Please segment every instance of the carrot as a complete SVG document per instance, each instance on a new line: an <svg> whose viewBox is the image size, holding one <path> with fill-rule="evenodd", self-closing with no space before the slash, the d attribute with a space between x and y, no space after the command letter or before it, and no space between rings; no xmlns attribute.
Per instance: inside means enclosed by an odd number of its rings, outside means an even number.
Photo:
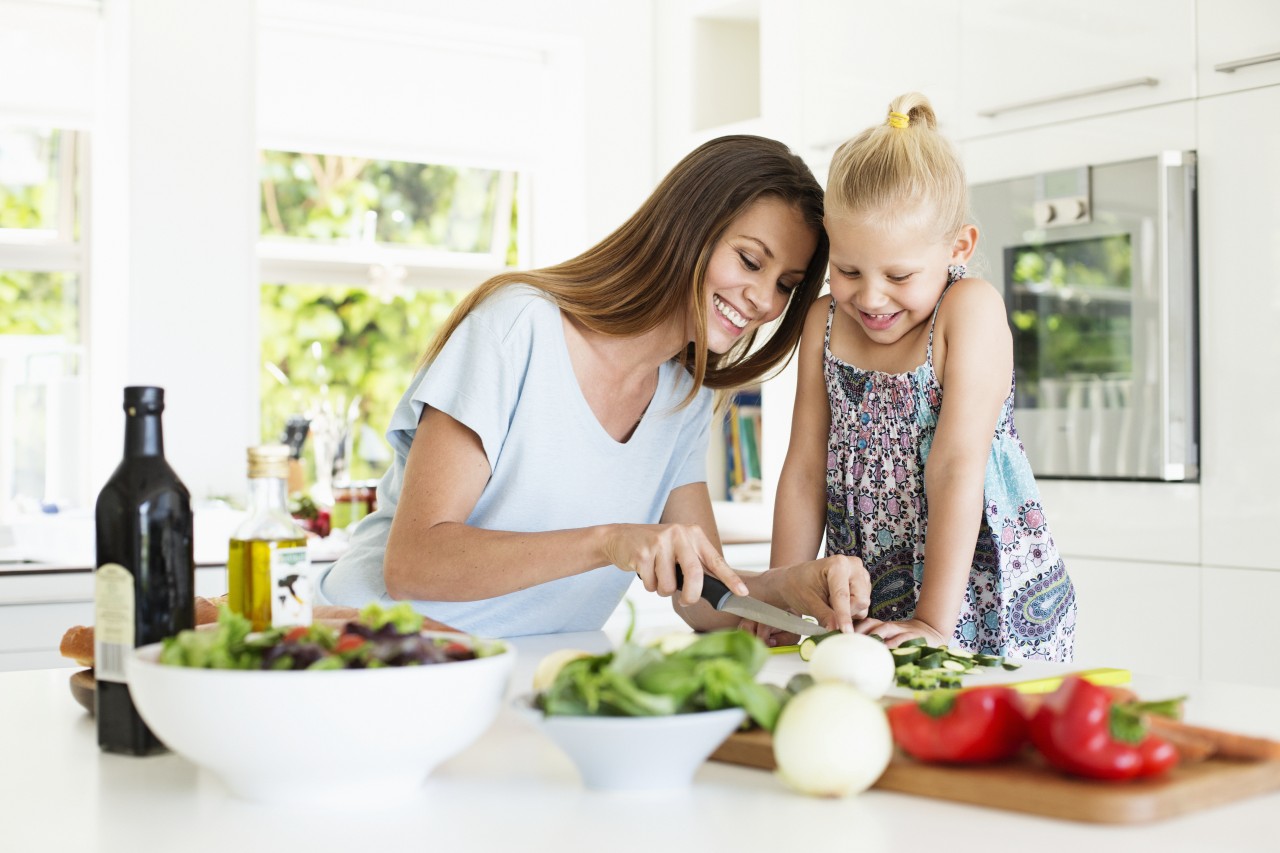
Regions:
<svg viewBox="0 0 1280 853"><path fill-rule="evenodd" d="M1147 719L1151 732L1174 741L1177 737L1200 739L1212 744L1214 757L1243 760L1265 760L1280 761L1280 741L1234 733L1206 727L1191 725L1178 720L1152 715Z"/></svg>

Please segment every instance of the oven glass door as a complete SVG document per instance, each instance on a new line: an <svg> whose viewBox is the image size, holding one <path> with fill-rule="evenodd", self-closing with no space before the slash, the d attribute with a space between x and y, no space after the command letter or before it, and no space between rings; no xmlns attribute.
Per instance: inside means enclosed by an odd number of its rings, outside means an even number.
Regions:
<svg viewBox="0 0 1280 853"><path fill-rule="evenodd" d="M1069 207L1080 221L1047 218L1046 203L1063 194L1063 182L1041 175L970 188L980 231L979 271L1003 289L1013 335L1016 379L1015 423L1037 477L1177 480L1196 479L1194 228L1194 165L1173 168L1162 156L1077 170Z"/></svg>

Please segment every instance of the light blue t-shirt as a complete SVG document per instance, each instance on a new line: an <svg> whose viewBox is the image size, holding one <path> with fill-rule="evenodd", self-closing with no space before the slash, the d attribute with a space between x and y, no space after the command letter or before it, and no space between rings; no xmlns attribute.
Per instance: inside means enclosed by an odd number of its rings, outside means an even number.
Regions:
<svg viewBox="0 0 1280 853"><path fill-rule="evenodd" d="M418 374L394 412L387 436L396 457L377 490L378 509L355 527L350 548L321 579L321 594L328 602L359 607L371 601L390 602L383 576L383 560L392 518L401 493L406 460L424 405L446 413L478 434L493 473L466 523L486 529L529 532L569 529L609 523L657 523L673 488L704 480L713 393L704 387L688 407L676 408L692 385L687 372L674 360L661 366L657 391L637 429L626 443L616 442L595 418L572 371L559 308L536 288L520 285L504 288L480 304L463 320L435 360ZM414 601L415 608L437 620L478 635L501 637L601 629L635 576L610 565L490 599L464 602Z"/></svg>

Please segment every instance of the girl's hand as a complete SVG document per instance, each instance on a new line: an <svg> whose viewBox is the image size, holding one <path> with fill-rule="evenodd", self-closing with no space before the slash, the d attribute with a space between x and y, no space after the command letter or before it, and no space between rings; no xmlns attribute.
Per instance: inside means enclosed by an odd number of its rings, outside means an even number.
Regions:
<svg viewBox="0 0 1280 853"><path fill-rule="evenodd" d="M801 563L782 569L771 569L767 574L782 573L778 590L783 606L797 613L811 615L827 630L853 631L853 620L865 617L870 606L871 584L868 572L859 558L841 555L836 555Z"/></svg>
<svg viewBox="0 0 1280 853"><path fill-rule="evenodd" d="M887 647L894 648L900 645L904 641L919 637L924 639L927 644L933 646L947 646L950 639L923 621L915 619L896 621L886 621L870 618L866 618L861 620L855 628L856 632L864 634L876 634L884 640Z"/></svg>
<svg viewBox="0 0 1280 853"><path fill-rule="evenodd" d="M685 579L678 595L680 603L687 606L697 603L701 595L704 572L711 574L726 584L735 594L749 595L748 588L697 524L672 523L647 525L623 524L610 526L605 546L605 554L612 564L625 571L631 571L638 575L647 591L670 597L677 594L675 568L678 563Z"/></svg>

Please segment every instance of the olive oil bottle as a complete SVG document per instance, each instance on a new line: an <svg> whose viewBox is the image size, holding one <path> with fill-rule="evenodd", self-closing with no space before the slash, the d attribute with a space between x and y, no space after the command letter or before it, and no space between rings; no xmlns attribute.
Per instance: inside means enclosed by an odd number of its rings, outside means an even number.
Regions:
<svg viewBox="0 0 1280 853"><path fill-rule="evenodd" d="M228 566L228 604L231 609L249 618L255 631L275 626L309 625L312 620L313 584L304 531L294 521L287 508L286 489L290 452L286 444L256 446L248 449L248 471L250 498L249 514L230 539Z"/></svg>
<svg viewBox="0 0 1280 853"><path fill-rule="evenodd" d="M194 626L193 516L188 491L164 458L161 417L165 405L163 388L135 385L124 389L126 423L123 459L99 494L95 508L96 555L95 586L95 712L98 742L103 751L141 756L163 751L165 746L155 737L136 710L129 691L124 661L135 647L155 643Z"/></svg>

